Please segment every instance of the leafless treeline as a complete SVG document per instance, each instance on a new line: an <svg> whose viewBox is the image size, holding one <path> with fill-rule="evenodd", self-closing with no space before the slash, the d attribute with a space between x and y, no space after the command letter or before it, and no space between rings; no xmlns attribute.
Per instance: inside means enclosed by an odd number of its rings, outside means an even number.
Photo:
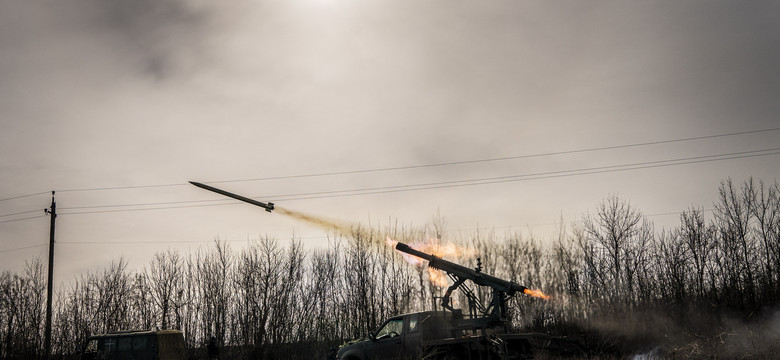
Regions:
<svg viewBox="0 0 780 360"><path fill-rule="evenodd" d="M421 229L394 225L384 229L355 228L350 236L332 237L323 249L304 249L300 242L263 237L242 250L233 250L221 240L205 250L183 255L175 251L158 252L142 271L131 272L122 258L99 271L85 275L56 292L53 328L53 351L56 356L73 356L90 334L126 329L177 328L183 330L194 357L207 338L213 336L236 358L310 358L323 355L329 346L350 338L361 337L391 315L431 308L444 289L436 288L428 278L427 269L410 266L385 241L386 236L409 244L433 237L475 250L483 263L483 271L551 294L555 300L547 301L520 296L514 298L513 317L518 328L555 331L590 330L608 314L626 317L647 316L658 318L658 308L667 316L704 318L708 314L737 313L747 318L758 316L780 304L780 187L749 180L738 186L728 180L722 181L711 217L705 209L685 209L676 228L659 230L635 207L616 197L608 197L574 226L562 227L557 238L544 242L515 234L478 233L449 238L444 220L437 218ZM45 300L44 265L33 260L22 274L0 273L0 357L4 359L26 359L42 357ZM453 260L467 266L477 265L473 256ZM486 299L490 292L475 291Z"/></svg>

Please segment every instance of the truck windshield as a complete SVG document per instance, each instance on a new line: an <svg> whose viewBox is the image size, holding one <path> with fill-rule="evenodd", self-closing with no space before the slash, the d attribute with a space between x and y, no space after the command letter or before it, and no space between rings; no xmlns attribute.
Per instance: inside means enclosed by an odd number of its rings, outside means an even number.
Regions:
<svg viewBox="0 0 780 360"><path fill-rule="evenodd" d="M159 334L152 332L144 331L146 332L131 332L97 335L89 338L82 354L82 359L87 360L97 359L110 360L116 359L120 360L129 359L170 359L172 355L164 352L168 348L173 348L175 353L173 359L183 359L183 355L179 356L179 352L183 353L183 338L180 333L168 334ZM158 336L169 340L163 343L158 343Z"/></svg>
<svg viewBox="0 0 780 360"><path fill-rule="evenodd" d="M377 333L375 337L377 339L388 337L392 337L400 335L402 331L403 327L403 319L392 319L387 322Z"/></svg>

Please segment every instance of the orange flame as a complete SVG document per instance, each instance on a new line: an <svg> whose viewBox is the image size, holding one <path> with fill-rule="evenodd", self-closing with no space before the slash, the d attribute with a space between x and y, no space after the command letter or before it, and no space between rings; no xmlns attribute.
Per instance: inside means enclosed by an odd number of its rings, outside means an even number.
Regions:
<svg viewBox="0 0 780 360"><path fill-rule="evenodd" d="M524 293L531 296L540 298L545 299L552 299L552 297L543 293L541 290L537 290L527 289L528 288L524 289Z"/></svg>
<svg viewBox="0 0 780 360"><path fill-rule="evenodd" d="M434 268L428 266L428 273L430 281L436 286L440 288L448 287L447 277L444 272Z"/></svg>
<svg viewBox="0 0 780 360"><path fill-rule="evenodd" d="M417 250L431 254L438 257L474 256L476 252L472 249L460 246L450 243L442 245L440 239L429 238L427 242L419 242L408 245ZM448 286L448 281L445 273L437 269L428 267L429 280L437 287L443 288ZM409 254L401 253L404 260L413 265L417 266L421 266L425 265L425 260ZM394 247L399 242L387 237L386 242L389 246Z"/></svg>
<svg viewBox="0 0 780 360"><path fill-rule="evenodd" d="M399 242L392 239L388 236L387 238L386 236L386 244L389 246L394 248L397 244Z"/></svg>

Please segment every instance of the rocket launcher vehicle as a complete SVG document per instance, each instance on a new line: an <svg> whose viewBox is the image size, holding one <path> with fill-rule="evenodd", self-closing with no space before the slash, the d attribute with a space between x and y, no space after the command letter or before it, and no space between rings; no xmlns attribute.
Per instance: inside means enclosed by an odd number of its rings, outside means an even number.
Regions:
<svg viewBox="0 0 780 360"><path fill-rule="evenodd" d="M396 245L396 250L427 260L430 267L446 272L453 281L453 285L449 287L442 298L441 306L461 316L462 310L453 308L450 302L452 292L457 289L464 293L468 300L469 310L468 322L472 325L496 325L508 322L507 307L507 302L509 298L517 293L522 293L533 295L539 291L531 290L519 284L492 276L481 272L481 265L478 261L478 267L473 269L445 260L434 255L419 251L399 241ZM464 283L468 280L477 285L489 287L493 290L492 299L487 306L483 305L471 290Z"/></svg>

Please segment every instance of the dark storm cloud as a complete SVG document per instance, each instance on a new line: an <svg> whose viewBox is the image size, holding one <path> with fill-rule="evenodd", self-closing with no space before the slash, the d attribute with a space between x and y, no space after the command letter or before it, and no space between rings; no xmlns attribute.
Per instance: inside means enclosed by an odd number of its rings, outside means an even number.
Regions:
<svg viewBox="0 0 780 360"><path fill-rule="evenodd" d="M0 46L6 54L5 59L0 58L0 72L33 69L40 65L51 66L47 61L65 68L87 64L92 68L116 64L155 78L165 78L194 64L203 56L213 8L193 1L167 0L78 0L74 1L27 2L0 1Z"/></svg>
<svg viewBox="0 0 780 360"><path fill-rule="evenodd" d="M117 41L113 44L125 52L136 56L142 71L157 78L164 77L175 71L176 66L183 62L182 56L192 56L199 53L208 22L208 13L205 9L192 6L196 2L179 0L121 0L117 1L83 0L83 6L95 8L90 20L96 31L107 31L113 35Z"/></svg>
<svg viewBox="0 0 780 360"><path fill-rule="evenodd" d="M134 123L145 116L133 112L153 108L146 86L151 82L165 82L166 91L174 88L190 75L202 69L204 59L210 54L207 38L212 31L214 8L198 1L148 0L0 1L0 126L4 133L0 145L0 167L7 169L27 167L28 171L1 172L0 184L19 175L66 164L72 165L85 157L105 153L107 147L94 144L88 145L84 139L112 139L115 144L128 133L108 131L127 124L120 119L121 114L135 114ZM62 158L55 160L42 155L43 151L29 152L27 159L15 156L30 143L29 138L56 149Z"/></svg>

